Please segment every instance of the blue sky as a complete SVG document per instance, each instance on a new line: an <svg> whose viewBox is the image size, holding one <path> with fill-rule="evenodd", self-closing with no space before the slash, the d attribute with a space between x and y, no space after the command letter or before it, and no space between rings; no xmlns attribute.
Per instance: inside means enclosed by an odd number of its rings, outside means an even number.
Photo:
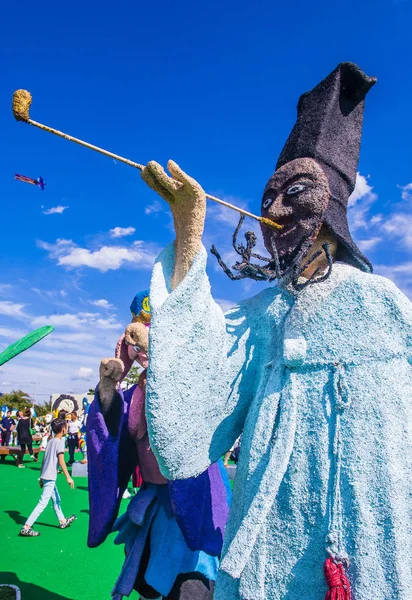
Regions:
<svg viewBox="0 0 412 600"><path fill-rule="evenodd" d="M1 29L0 127L2 136L0 170L2 201L0 275L0 349L40 324L53 323L57 329L48 339L3 367L0 372L0 392L20 387L32 394L35 381L38 401L55 392L83 391L96 382L100 358L111 355L118 336L129 319L129 304L136 291L148 286L151 265L159 250L173 239L170 216L161 199L142 182L137 171L13 120L10 97L15 89L26 88L33 93L32 118L143 163L155 158L164 165L170 157L202 184L205 190L259 212L261 193L294 122L298 97L330 72L341 61L356 61L367 74L379 77L367 98L358 185L349 210L353 234L375 266L377 272L393 279L412 298L412 181L410 100L412 95L410 27L412 12L410 0L333 3L329 1L276 3L271 0L255 2L238 1L123 3L82 2L58 3L47 0L38 3L23 1L3 6ZM209 247L213 241L230 262L233 258L229 243L237 216L210 204L204 243ZM210 258L209 269L214 295L225 307L260 290L261 284L231 283ZM35 177L42 175L47 183L46 191L12 180L15 172ZM68 207L46 215L55 207Z"/></svg>

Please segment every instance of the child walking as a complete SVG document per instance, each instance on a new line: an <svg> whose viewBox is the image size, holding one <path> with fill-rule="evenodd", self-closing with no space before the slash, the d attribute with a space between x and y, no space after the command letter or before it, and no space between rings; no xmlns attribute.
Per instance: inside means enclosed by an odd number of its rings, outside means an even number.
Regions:
<svg viewBox="0 0 412 600"><path fill-rule="evenodd" d="M33 530L32 526L47 506L51 497L54 510L59 521L59 528L64 529L70 525L76 518L75 514L66 519L62 513L60 497L56 484L57 472L58 465L60 466L70 487L74 489L74 483L68 472L64 459L64 452L65 444L63 439L67 430L67 426L64 419L56 418L51 423L51 428L54 434L53 439L48 443L42 464L42 468L40 478L40 486L43 490L41 497L37 505L27 520L20 532L20 536L34 537L40 535L40 532Z"/></svg>

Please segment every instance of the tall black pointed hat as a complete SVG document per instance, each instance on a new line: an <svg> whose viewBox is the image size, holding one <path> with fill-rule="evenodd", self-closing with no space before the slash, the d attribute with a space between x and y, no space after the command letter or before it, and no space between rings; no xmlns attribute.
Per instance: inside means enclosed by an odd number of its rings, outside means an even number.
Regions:
<svg viewBox="0 0 412 600"><path fill-rule="evenodd" d="M350 234L347 219L348 200L355 187L356 178L359 159L365 97L370 88L376 83L376 78L367 76L356 64L345 62L339 64L336 69L310 91L302 95L299 100L297 121L280 155L276 169L297 158L313 158L318 162L328 177L331 196L323 221L340 243L336 259L347 262L365 271L372 271L372 265L356 245Z"/></svg>

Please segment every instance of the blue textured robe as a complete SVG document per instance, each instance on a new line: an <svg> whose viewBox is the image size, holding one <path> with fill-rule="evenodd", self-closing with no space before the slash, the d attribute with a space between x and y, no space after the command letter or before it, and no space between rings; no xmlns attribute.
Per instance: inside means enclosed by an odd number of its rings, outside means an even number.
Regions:
<svg viewBox="0 0 412 600"><path fill-rule="evenodd" d="M297 292L283 284L269 288L224 315L211 296L206 270L206 251L202 249L184 280L172 293L170 284L174 261L172 245L162 252L154 268L151 285L152 323L150 333L150 363L147 387L147 415L151 442L163 474L170 479L188 478L201 472L228 450L242 431L242 444L236 482L215 594L215 600L322 600L327 590L322 568L328 550L342 557L347 553L351 562L348 572L355 600L411 600L412 594L412 314L411 303L390 281L343 264L335 263L330 279ZM175 356L185 356L185 361L176 361Z"/></svg>

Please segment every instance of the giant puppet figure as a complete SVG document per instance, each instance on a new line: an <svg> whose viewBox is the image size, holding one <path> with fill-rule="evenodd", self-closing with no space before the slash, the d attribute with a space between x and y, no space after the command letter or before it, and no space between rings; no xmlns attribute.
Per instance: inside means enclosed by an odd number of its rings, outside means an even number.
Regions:
<svg viewBox="0 0 412 600"><path fill-rule="evenodd" d="M163 475L171 480L195 476L220 457L242 432L242 444L233 499L215 591L215 600L296 600L349 599L362 600L410 600L412 587L412 375L411 364L412 318L411 303L390 280L373 274L371 264L352 240L347 223L348 198L354 189L359 155L365 96L375 82L352 63L341 63L333 72L299 100L297 121L262 196L262 215L284 226L281 231L263 227L263 237L270 259L263 272L250 262L251 254L235 266L240 274L263 275L279 281L224 315L212 297L206 271L206 252L201 243L206 207L204 190L174 163L169 161L170 178L155 161L146 165L142 178L168 202L174 216L176 242L162 252L154 267L150 295L152 314L150 337L151 360L147 380L147 414L150 439Z"/></svg>
<svg viewBox="0 0 412 600"><path fill-rule="evenodd" d="M112 591L114 600L129 596L133 589L138 591L142 600L164 598L168 600L211 600L221 552L231 493L228 478L221 460L208 468L199 477L185 481L168 482L160 472L156 459L150 447L145 412L146 371L148 364L148 329L150 322L149 290L136 295L131 306L133 319L116 346L116 358L103 359L100 369L100 380L94 401L90 407L86 424L88 451L90 513L88 545L94 547L100 545L112 530L119 532L114 543L124 544L126 557L121 573ZM126 512L116 521L123 493L137 466L143 482L139 491L130 501ZM127 374L135 361L143 368L138 384L125 391L118 384ZM186 359L181 355L176 357L176 362ZM185 447L188 457L193 449Z"/></svg>

